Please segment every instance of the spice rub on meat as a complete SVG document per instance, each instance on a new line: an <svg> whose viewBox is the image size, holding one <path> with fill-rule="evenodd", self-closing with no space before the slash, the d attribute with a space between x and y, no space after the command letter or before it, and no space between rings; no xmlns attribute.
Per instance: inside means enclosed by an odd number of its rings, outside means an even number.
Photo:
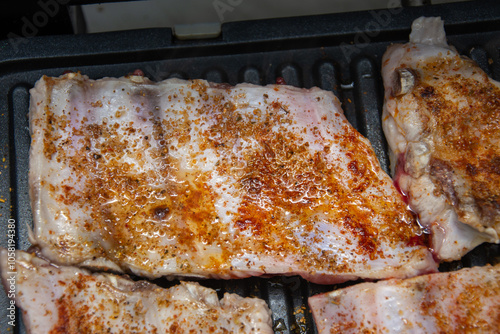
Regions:
<svg viewBox="0 0 500 334"><path fill-rule="evenodd" d="M500 84L487 76L475 62L461 55L451 46L447 45L443 22L438 18L418 18L413 24L409 43L390 46L384 56L382 72L385 89L385 100L383 116L383 128L392 152L393 169L396 182L408 197L410 206L419 216L420 222L432 232L432 246L441 260L456 260L476 246L484 242L499 242L500 224Z"/></svg>
<svg viewBox="0 0 500 334"><path fill-rule="evenodd" d="M444 333L496 333L500 327L500 263L495 266L488 265L483 267L464 268L458 271L435 273L402 280L398 279L385 280L374 283L363 283L310 297L309 303L319 334L334 333Z"/></svg>
<svg viewBox="0 0 500 334"><path fill-rule="evenodd" d="M30 185L34 218L33 243L39 246L44 256L59 264L81 265L134 273L145 277L176 276L230 278L277 274L298 275L317 283L334 283L359 278L406 277L436 270L436 265L428 249L420 239L422 232L388 175L383 172L369 143L347 121L335 95L317 88L301 89L283 85L258 86L247 84L234 86L214 84L201 80L187 81L175 79L154 83L140 76L94 80L78 73L70 73L57 78L42 77L31 92L30 122L32 137L30 157Z"/></svg>
<svg viewBox="0 0 500 334"><path fill-rule="evenodd" d="M15 263L8 260L9 253L6 249L0 248L0 272L5 291L9 290L12 273L15 272L15 292L8 296L22 312L24 325L28 333L53 334L80 333L85 334L124 333L168 333L191 334L212 333L273 334L271 312L263 299L254 298L244 298L236 294L225 293L220 300L216 291L194 282L182 282L169 288L163 288L145 281L134 281L126 277L105 273L92 273L84 269L67 266L56 266L32 254L22 251L16 251Z"/></svg>

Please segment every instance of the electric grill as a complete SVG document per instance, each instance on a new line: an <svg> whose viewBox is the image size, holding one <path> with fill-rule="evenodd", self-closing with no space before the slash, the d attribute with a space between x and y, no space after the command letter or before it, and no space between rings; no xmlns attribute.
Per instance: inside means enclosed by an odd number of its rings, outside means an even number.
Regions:
<svg viewBox="0 0 500 334"><path fill-rule="evenodd" d="M0 247L7 247L7 225L10 218L16 221L16 248L27 249L30 245L28 239L28 226L32 224L28 185L28 156L30 141L28 124L29 90L42 75L58 76L67 71L80 71L94 79L107 76L120 77L141 68L151 80L157 81L172 77L189 79L202 78L212 82L268 84L282 76L287 84L306 88L315 86L332 91L339 97L347 117L353 126L371 141L383 169L389 173L387 146L381 127L381 113L383 101L383 87L380 73L381 59L386 47L392 43L407 42L412 21L421 16L442 16L449 43L457 48L459 52L472 58L494 79L500 80L500 1L486 0L324 15L226 23L222 25L220 36L210 39L178 40L170 28L150 29L82 35L41 36L19 40L5 40L0 42L0 229ZM273 325L276 333L317 333L307 303L308 296L355 284L350 282L333 286L325 286L309 283L298 277L255 278L238 280L205 280L200 283L215 289L221 296L225 292L233 292L245 296L255 296L265 299L273 312ZM500 245L483 244L458 261L441 264L440 270L445 271L500 261ZM9 302L5 293L0 293L0 333L25 333L20 312L16 311L16 327L9 326L8 310ZM153 282L162 286L170 286L177 283L161 279Z"/></svg>

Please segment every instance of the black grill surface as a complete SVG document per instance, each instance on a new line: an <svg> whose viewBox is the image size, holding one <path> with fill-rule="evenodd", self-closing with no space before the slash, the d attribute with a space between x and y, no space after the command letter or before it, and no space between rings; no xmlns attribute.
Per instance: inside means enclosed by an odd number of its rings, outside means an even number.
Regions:
<svg viewBox="0 0 500 334"><path fill-rule="evenodd" d="M315 86L334 92L340 100L347 117L353 126L370 140L384 170L389 172L387 145L381 127L381 112L383 101L383 87L380 74L381 58L387 46L393 43L407 41L412 20L420 16L440 16L444 19L449 42L463 54L472 58L494 79L500 80L500 2L491 0L418 7L304 17L241 22L223 24L221 37L209 40L178 41L174 38L171 29L154 29L87 35L61 36L44 36L0 42L0 247L7 247L7 225L9 218L16 221L16 247L25 250L29 247L28 228L32 223L28 186L28 156L30 141L28 124L29 90L42 75L59 76L66 70L79 71L95 79L107 76L120 77L141 68L151 80L157 81L172 77L190 79L203 78L213 82L225 82L233 85L242 82L261 84L275 83L277 77L283 77L287 84L305 88ZM276 333L317 333L306 301L309 296L354 284L350 282L333 286L323 286L309 283L299 277L273 277L223 281L207 280L200 283L218 290L220 297L225 292L233 292L245 296L255 296L265 299L273 312L274 329ZM472 251L460 261L442 264L440 270L447 271L469 266L498 262L500 258L500 245L484 244ZM17 310L16 327L8 325L8 300L6 294L0 292L0 333L26 333ZM162 286L170 286L176 283L161 279L154 282Z"/></svg>

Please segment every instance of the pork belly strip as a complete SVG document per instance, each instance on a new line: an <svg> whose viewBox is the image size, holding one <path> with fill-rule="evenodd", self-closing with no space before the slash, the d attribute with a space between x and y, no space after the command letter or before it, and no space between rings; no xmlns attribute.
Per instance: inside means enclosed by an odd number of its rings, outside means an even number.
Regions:
<svg viewBox="0 0 500 334"><path fill-rule="evenodd" d="M32 140L30 155L30 182L34 223L32 242L40 247L44 256L58 264L85 265L129 272L146 277L177 276L215 277L225 279L267 274L299 275L317 283L333 283L359 278L405 277L436 270L436 265L429 251L418 239L421 231L389 176L382 171L370 145L346 120L338 101L332 93L315 88L307 90L287 86L219 85L200 80L186 81L175 79L154 83L142 77L91 79L73 72L57 78L42 77L31 92L30 121Z"/></svg>
<svg viewBox="0 0 500 334"><path fill-rule="evenodd" d="M420 18L413 23L409 44L390 46L384 55L382 71L385 89L385 101L383 115L383 128L392 151L395 179L404 193L408 195L410 207L419 215L420 222L432 231L432 246L440 259L447 260L456 260L476 246L484 242L499 242L500 222L500 84L487 76L475 62L458 54L455 49L447 44L443 24L439 18Z"/></svg>
<svg viewBox="0 0 500 334"><path fill-rule="evenodd" d="M462 333L498 333L500 326L500 265L492 266L467 268L454 272L430 274L403 280L394 279L372 283L364 283L308 298L309 302L319 333Z"/></svg>
<svg viewBox="0 0 500 334"><path fill-rule="evenodd" d="M17 250L15 265L17 273L13 273L8 262L6 249L0 249L0 269L5 290L9 290L11 277L15 277L15 305L21 309L24 323L28 332L40 334L47 333L181 333L273 333L272 327L271 312L263 300L256 298L244 298L237 295L226 293L220 301L216 291L202 286L194 282L182 282L176 286L166 289L145 281L135 281L116 275L91 273L84 269L67 266L56 266L27 252Z"/></svg>

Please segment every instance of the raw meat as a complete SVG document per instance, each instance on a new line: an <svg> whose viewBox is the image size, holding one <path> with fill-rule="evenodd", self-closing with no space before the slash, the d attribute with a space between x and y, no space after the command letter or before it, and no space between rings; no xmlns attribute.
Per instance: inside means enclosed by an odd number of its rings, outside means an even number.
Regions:
<svg viewBox="0 0 500 334"><path fill-rule="evenodd" d="M498 333L500 326L500 265L468 268L454 272L430 274L403 280L394 279L372 283L364 283L309 298L309 302L319 333L470 333Z"/></svg>
<svg viewBox="0 0 500 334"><path fill-rule="evenodd" d="M413 23L409 44L390 46L384 56L382 72L385 89L385 101L383 115L383 128L392 152L392 160L395 182L408 197L409 205L418 215L421 224L429 229L432 236L431 246L440 260L456 260L476 246L484 242L499 242L500 222L500 84L490 78L471 60L458 54L456 50L447 44L443 23L439 18L420 18Z"/></svg>
<svg viewBox="0 0 500 334"><path fill-rule="evenodd" d="M166 289L144 281L135 282L126 278L110 274L94 274L79 268L53 265L42 259L23 251L17 251L15 265L17 272L13 273L9 267L6 249L0 249L0 269L5 289L9 289L11 275L15 277L15 305L22 310L23 320L28 332L40 334L49 333L194 333L273 333L271 315L265 301L255 298L244 298L234 294L227 294L219 301L216 291L192 282L182 282L176 286Z"/></svg>
<svg viewBox="0 0 500 334"><path fill-rule="evenodd" d="M436 270L436 263L421 238L422 232L388 175L382 171L370 145L345 119L338 101L332 93L315 88L307 90L281 85L260 86L241 84L234 87L199 80L187 81L171 79L156 84L141 76L92 80L80 74L72 73L56 78L43 77L31 92L30 123L32 135L30 158L30 184L34 222L31 242L41 248L43 255L55 263L87 266L134 273L149 278L168 276L231 278L276 274L297 275L318 283L333 283L359 278L407 277Z"/></svg>

